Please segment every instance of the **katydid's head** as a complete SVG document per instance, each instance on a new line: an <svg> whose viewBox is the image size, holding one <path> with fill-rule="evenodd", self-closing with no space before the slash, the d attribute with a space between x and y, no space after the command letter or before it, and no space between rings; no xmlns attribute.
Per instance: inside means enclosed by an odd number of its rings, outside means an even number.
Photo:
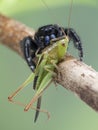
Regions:
<svg viewBox="0 0 98 130"><path fill-rule="evenodd" d="M56 38L51 40L51 44L56 44L54 45L62 48L66 48L64 47L68 46L69 38L66 36L61 36L63 37Z"/></svg>
<svg viewBox="0 0 98 130"><path fill-rule="evenodd" d="M62 36L62 37L55 39L54 38L51 42L53 45L55 49L58 59L59 62L62 58L64 58L65 55L67 51L69 40L70 39L66 36Z"/></svg>
<svg viewBox="0 0 98 130"><path fill-rule="evenodd" d="M58 50L58 53L62 55L62 56L65 55L65 54L67 50L69 40L68 37L61 37L60 40L59 40L56 42Z"/></svg>

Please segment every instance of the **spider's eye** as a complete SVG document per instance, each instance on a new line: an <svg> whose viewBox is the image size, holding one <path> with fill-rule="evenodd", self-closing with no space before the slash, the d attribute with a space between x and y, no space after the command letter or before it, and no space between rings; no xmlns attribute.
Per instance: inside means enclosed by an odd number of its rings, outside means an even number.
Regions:
<svg viewBox="0 0 98 130"><path fill-rule="evenodd" d="M50 37L49 36L45 36L45 45L48 45L50 42Z"/></svg>
<svg viewBox="0 0 98 130"><path fill-rule="evenodd" d="M57 37L53 34L50 35L51 39L55 39Z"/></svg>
<svg viewBox="0 0 98 130"><path fill-rule="evenodd" d="M52 30L52 28L49 28L48 33L51 34Z"/></svg>
<svg viewBox="0 0 98 130"><path fill-rule="evenodd" d="M48 31L47 27L44 31L45 31L46 34Z"/></svg>

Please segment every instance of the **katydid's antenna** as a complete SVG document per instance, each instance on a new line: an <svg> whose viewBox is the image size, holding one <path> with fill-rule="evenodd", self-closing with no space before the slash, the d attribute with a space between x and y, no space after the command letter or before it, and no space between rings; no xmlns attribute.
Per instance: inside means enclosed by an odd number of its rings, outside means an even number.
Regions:
<svg viewBox="0 0 98 130"><path fill-rule="evenodd" d="M44 0L41 0L42 2L48 9L50 12L50 9Z"/></svg>
<svg viewBox="0 0 98 130"><path fill-rule="evenodd" d="M69 31L70 24L72 11L73 4L73 0L71 0L69 11L68 24L68 31ZM66 33L68 34L69 32Z"/></svg>
<svg viewBox="0 0 98 130"><path fill-rule="evenodd" d="M54 19L55 17L57 21L57 17L51 12L51 10L47 4L44 0L41 0L42 2L48 10L49 11L51 15L53 20L54 20ZM56 21L54 21L54 22L55 22Z"/></svg>

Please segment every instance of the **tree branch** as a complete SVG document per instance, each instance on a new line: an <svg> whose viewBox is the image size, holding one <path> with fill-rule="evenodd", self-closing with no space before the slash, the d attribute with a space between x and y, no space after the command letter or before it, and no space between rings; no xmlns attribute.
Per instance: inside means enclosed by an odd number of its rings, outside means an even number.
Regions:
<svg viewBox="0 0 98 130"><path fill-rule="evenodd" d="M84 63L79 61L73 57L68 55L64 58L66 59L58 65L60 69L58 70L57 74L56 81L60 84L65 88L69 90L70 90L76 94L86 103L95 110L98 111L98 72L97 72L92 68ZM34 31L23 24L18 22L15 20L9 18L0 14L0 41L6 46L7 46L13 50L17 53L22 57L23 57L23 54L20 47L20 42L23 38L24 37L29 35L33 37L34 35Z"/></svg>
<svg viewBox="0 0 98 130"><path fill-rule="evenodd" d="M56 76L56 81L60 84L65 88L72 91L73 92L81 98L79 99L81 99L91 107L95 110L98 111L98 72L95 71L92 67L85 64L86 63L80 62L80 61L76 59L71 56L67 56L66 58L65 56L65 61L63 61L63 62L59 64L59 68L57 78Z"/></svg>
<svg viewBox="0 0 98 130"><path fill-rule="evenodd" d="M5 45L16 52L17 53L21 56L23 56L23 54L20 47L20 43L19 45L20 42L24 37L30 35L28 36L33 36L34 34L34 30L33 30L21 23L15 20L9 18L1 14L0 15L0 39L1 43Z"/></svg>

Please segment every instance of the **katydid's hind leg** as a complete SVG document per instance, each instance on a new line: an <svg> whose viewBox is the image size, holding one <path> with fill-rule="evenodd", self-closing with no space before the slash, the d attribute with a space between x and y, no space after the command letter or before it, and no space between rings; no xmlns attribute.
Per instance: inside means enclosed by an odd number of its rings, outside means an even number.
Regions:
<svg viewBox="0 0 98 130"><path fill-rule="evenodd" d="M48 75L52 75L48 73L45 78L41 83L39 88L31 100L26 106L24 110L24 111L28 111L30 108L38 99L42 94L43 92L49 85L52 81L52 79L47 78L50 76ZM45 81L47 82L44 82ZM43 88L42 89L42 87L43 87Z"/></svg>
<svg viewBox="0 0 98 130"><path fill-rule="evenodd" d="M8 100L12 102L13 102L13 98L16 96L19 91L23 89L23 86L20 86L18 89L9 96L8 95Z"/></svg>
<svg viewBox="0 0 98 130"><path fill-rule="evenodd" d="M46 110L41 109L41 110L38 108L36 108L32 106L31 105L30 109L35 110L39 112L45 113L46 114L48 119L50 118L50 113ZM24 107L27 106L25 104L18 101L14 101L12 100L11 102L17 105ZM34 120L34 122L35 122L35 121Z"/></svg>
<svg viewBox="0 0 98 130"><path fill-rule="evenodd" d="M32 81L33 79L31 79L31 77L34 78L32 77L32 73L29 77L19 88L8 97L8 99L11 102L20 106L22 106L25 107L26 105L18 101L13 100L13 99L21 90L30 83L30 78ZM45 110L40 110L40 103L38 104L38 108L36 108L32 106L30 108L34 110L36 110L37 113L39 114L39 112L43 112L43 113L46 113L49 120L50 115L49 112ZM37 119L38 116L36 113L35 122ZM39 98L41 98L39 97ZM39 99L39 100L41 100ZM39 101L40 102L40 101Z"/></svg>
<svg viewBox="0 0 98 130"><path fill-rule="evenodd" d="M8 98L9 101L12 101L15 96L25 87L30 83L31 83L31 82L34 78L34 74L33 72L21 86L19 86L19 87L16 91L11 94Z"/></svg>
<svg viewBox="0 0 98 130"><path fill-rule="evenodd" d="M40 84L35 94L31 100L27 105L24 110L27 111L28 111L31 106L35 103L45 90L49 85L51 83L52 79L52 74L48 72L47 73L43 79L40 83Z"/></svg>
<svg viewBox="0 0 98 130"><path fill-rule="evenodd" d="M42 92L38 94L35 94L35 95L32 99L26 106L24 109L24 111L28 111L32 105L36 102L41 95Z"/></svg>
<svg viewBox="0 0 98 130"><path fill-rule="evenodd" d="M8 98L9 101L14 102L13 99L25 86L23 83L18 89L11 94Z"/></svg>

